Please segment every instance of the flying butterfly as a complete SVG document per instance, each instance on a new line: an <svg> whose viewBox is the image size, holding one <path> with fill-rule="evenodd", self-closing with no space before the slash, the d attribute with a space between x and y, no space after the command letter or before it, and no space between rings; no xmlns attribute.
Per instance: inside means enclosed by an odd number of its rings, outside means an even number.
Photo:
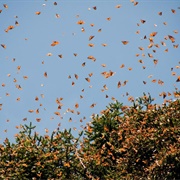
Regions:
<svg viewBox="0 0 180 180"><path fill-rule="evenodd" d="M138 5L139 2L135 1L137 2L134 2L134 6Z"/></svg>
<svg viewBox="0 0 180 180"><path fill-rule="evenodd" d="M59 42L57 41L53 41L51 44L51 46L55 46L59 44Z"/></svg>
<svg viewBox="0 0 180 180"><path fill-rule="evenodd" d="M90 78L86 78L84 79L88 82L90 82Z"/></svg>
<svg viewBox="0 0 180 180"><path fill-rule="evenodd" d="M115 6L115 8L119 8L123 7L119 4Z"/></svg>
<svg viewBox="0 0 180 180"><path fill-rule="evenodd" d="M171 9L171 12L174 14L177 12L173 9Z"/></svg>
<svg viewBox="0 0 180 180"><path fill-rule="evenodd" d="M89 43L88 46L90 47L94 47L94 44L93 43Z"/></svg>
<svg viewBox="0 0 180 180"><path fill-rule="evenodd" d="M48 78L46 77L48 77L47 72L44 72L44 77Z"/></svg>
<svg viewBox="0 0 180 180"><path fill-rule="evenodd" d="M60 112L54 112L55 115L60 116Z"/></svg>
<svg viewBox="0 0 180 180"><path fill-rule="evenodd" d="M78 25L82 25L86 23L82 20L80 20L77 22Z"/></svg>
<svg viewBox="0 0 180 180"><path fill-rule="evenodd" d="M89 41L93 39L95 36L91 35L89 38Z"/></svg>
<svg viewBox="0 0 180 180"><path fill-rule="evenodd" d="M111 20L111 17L109 17L107 18L105 19L109 21Z"/></svg>
<svg viewBox="0 0 180 180"><path fill-rule="evenodd" d="M41 13L42 12L38 11L34 13L37 15L40 15Z"/></svg>
<svg viewBox="0 0 180 180"><path fill-rule="evenodd" d="M5 49L6 49L6 45L5 44L1 44L1 46Z"/></svg>
<svg viewBox="0 0 180 180"><path fill-rule="evenodd" d="M117 85L118 88L122 87L121 86L121 82L119 81Z"/></svg>
<svg viewBox="0 0 180 180"><path fill-rule="evenodd" d="M157 32L154 32L150 33L150 35L151 37L155 37L157 34Z"/></svg>
<svg viewBox="0 0 180 180"><path fill-rule="evenodd" d="M7 10L8 6L7 4L3 4L4 8L6 8Z"/></svg>
<svg viewBox="0 0 180 180"><path fill-rule="evenodd" d="M147 21L142 19L140 20L142 24L143 24Z"/></svg>
<svg viewBox="0 0 180 180"><path fill-rule="evenodd" d="M57 55L60 57L58 58L63 58L63 55L61 54Z"/></svg>
<svg viewBox="0 0 180 180"><path fill-rule="evenodd" d="M126 45L130 42L128 41L120 41L124 44L122 45Z"/></svg>
<svg viewBox="0 0 180 180"><path fill-rule="evenodd" d="M178 76L176 82L180 82L180 76Z"/></svg>
<svg viewBox="0 0 180 180"><path fill-rule="evenodd" d="M173 36L169 35L168 36L172 43L176 42L175 41L175 38Z"/></svg>

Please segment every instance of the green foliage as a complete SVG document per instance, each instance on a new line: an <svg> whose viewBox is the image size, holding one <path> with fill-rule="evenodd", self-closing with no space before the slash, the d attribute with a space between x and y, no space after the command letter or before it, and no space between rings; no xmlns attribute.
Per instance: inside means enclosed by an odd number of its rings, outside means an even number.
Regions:
<svg viewBox="0 0 180 180"><path fill-rule="evenodd" d="M62 132L58 130L52 133L51 137L47 135L41 136L35 132L32 136L32 130L36 128L30 123L30 126L22 126L22 129L19 134L16 135L16 144L11 144L8 139L5 140L4 145L0 145L1 162L0 163L0 178L13 179L51 179L60 177L64 179L69 179L75 175L78 175L78 170L76 170L77 167L76 162L76 158L74 154L76 153L76 147L79 140L74 138L71 133L71 128L69 131L65 130Z"/></svg>
<svg viewBox="0 0 180 180"><path fill-rule="evenodd" d="M112 103L104 110L100 114L93 117L91 122L87 126L82 139L82 131L77 139L72 136L71 129L62 131L58 129L52 132L51 136L46 135L42 136L35 132L35 126L29 125L21 126L21 130L16 136L16 144L11 144L7 138L4 142L4 144L0 144L0 179L76 179L80 180L91 179L95 180L118 179L180 179L180 175L179 171L180 167L180 100L161 105L152 104L153 100L150 95L143 94L144 96L134 101L132 106L128 107L118 102Z"/></svg>
<svg viewBox="0 0 180 180"><path fill-rule="evenodd" d="M144 95L144 96L136 100L131 107L123 106L116 102L113 107L112 104L104 111L102 115L94 118L92 123L89 126L86 133L90 141L93 140L94 144L92 159L88 163L92 162L96 165L93 170L91 166L92 173L96 176L101 177L101 179L180 179L180 174L178 170L180 167L180 127L180 100L159 106L151 103L153 100L150 95ZM100 172L104 172L99 175Z"/></svg>

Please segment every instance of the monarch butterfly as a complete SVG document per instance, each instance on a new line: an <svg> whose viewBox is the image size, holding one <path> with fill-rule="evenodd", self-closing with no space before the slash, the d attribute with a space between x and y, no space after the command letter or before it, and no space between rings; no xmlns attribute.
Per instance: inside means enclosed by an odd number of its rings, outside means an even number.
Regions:
<svg viewBox="0 0 180 180"><path fill-rule="evenodd" d="M82 25L86 23L82 20L80 20L77 22L78 25Z"/></svg>
<svg viewBox="0 0 180 180"><path fill-rule="evenodd" d="M168 48L164 50L164 52L168 52Z"/></svg>
<svg viewBox="0 0 180 180"><path fill-rule="evenodd" d="M47 53L47 56L52 56L52 53Z"/></svg>
<svg viewBox="0 0 180 180"><path fill-rule="evenodd" d="M125 66L123 63L120 67L120 68L124 68Z"/></svg>
<svg viewBox="0 0 180 180"><path fill-rule="evenodd" d="M90 47L94 47L94 44L91 43L87 45Z"/></svg>
<svg viewBox="0 0 180 180"><path fill-rule="evenodd" d="M158 84L163 85L164 85L164 82L162 80L158 80Z"/></svg>
<svg viewBox="0 0 180 180"><path fill-rule="evenodd" d="M153 58L153 55L149 53L148 52L148 56L151 58Z"/></svg>
<svg viewBox="0 0 180 180"><path fill-rule="evenodd" d="M154 59L153 61L155 65L158 63L158 60Z"/></svg>
<svg viewBox="0 0 180 180"><path fill-rule="evenodd" d="M139 49L143 51L145 49L142 47L138 47Z"/></svg>
<svg viewBox="0 0 180 180"><path fill-rule="evenodd" d="M59 44L59 42L57 41L53 41L51 44L51 46L55 46Z"/></svg>
<svg viewBox="0 0 180 180"><path fill-rule="evenodd" d="M122 45L126 45L130 42L128 41L120 41L124 44Z"/></svg>
<svg viewBox="0 0 180 180"><path fill-rule="evenodd" d="M41 121L41 118L36 118L36 121L39 122Z"/></svg>
<svg viewBox="0 0 180 180"><path fill-rule="evenodd" d="M105 47L108 45L105 43L100 44Z"/></svg>
<svg viewBox="0 0 180 180"><path fill-rule="evenodd" d="M102 87L106 90L108 90L108 88L106 84Z"/></svg>
<svg viewBox="0 0 180 180"><path fill-rule="evenodd" d="M36 109L36 112L35 110L36 114L39 114L39 109L40 108Z"/></svg>
<svg viewBox="0 0 180 180"><path fill-rule="evenodd" d="M77 102L75 105L76 110L78 107L79 109L79 104Z"/></svg>
<svg viewBox="0 0 180 180"><path fill-rule="evenodd" d="M7 4L3 4L4 8L6 8L7 10L8 6Z"/></svg>
<svg viewBox="0 0 180 180"><path fill-rule="evenodd" d="M101 27L99 30L98 28L98 32L101 32L102 31Z"/></svg>
<svg viewBox="0 0 180 180"><path fill-rule="evenodd" d="M92 73L88 74L89 76L90 77L94 74Z"/></svg>
<svg viewBox="0 0 180 180"><path fill-rule="evenodd" d="M146 21L147 20L141 20L143 19L140 20L143 25Z"/></svg>
<svg viewBox="0 0 180 180"><path fill-rule="evenodd" d="M177 12L173 9L171 9L172 13L176 14L175 13Z"/></svg>
<svg viewBox="0 0 180 180"><path fill-rule="evenodd" d="M63 58L63 55L61 54L57 56L59 56L59 58Z"/></svg>
<svg viewBox="0 0 180 180"><path fill-rule="evenodd" d="M60 116L60 112L54 112L55 115Z"/></svg>
<svg viewBox="0 0 180 180"><path fill-rule="evenodd" d="M143 60L138 60L139 63L144 63Z"/></svg>
<svg viewBox="0 0 180 180"><path fill-rule="evenodd" d="M176 82L180 82L180 77L179 75L176 81Z"/></svg>
<svg viewBox="0 0 180 180"><path fill-rule="evenodd" d="M178 48L179 44L175 45L173 45L174 48Z"/></svg>
<svg viewBox="0 0 180 180"><path fill-rule="evenodd" d="M28 79L28 76L23 76L23 77L25 80Z"/></svg>
<svg viewBox="0 0 180 180"><path fill-rule="evenodd" d="M168 36L172 43L176 42L175 41L175 38L173 36L169 35Z"/></svg>
<svg viewBox="0 0 180 180"><path fill-rule="evenodd" d="M96 103L92 103L94 104L91 104L90 108L94 108L96 105Z"/></svg>
<svg viewBox="0 0 180 180"><path fill-rule="evenodd" d="M6 49L6 45L5 44L1 44L1 46L5 49Z"/></svg>
<svg viewBox="0 0 180 180"><path fill-rule="evenodd" d="M91 56L86 57L89 59L95 62L96 60L96 58L95 57L90 55Z"/></svg>
<svg viewBox="0 0 180 180"><path fill-rule="evenodd" d="M151 42L148 46L148 48L151 48L153 45Z"/></svg>
<svg viewBox="0 0 180 180"><path fill-rule="evenodd" d="M84 63L86 62L82 63L82 67L84 67L86 63Z"/></svg>
<svg viewBox="0 0 180 180"><path fill-rule="evenodd" d="M56 18L60 18L60 15L56 13L55 17L56 15Z"/></svg>
<svg viewBox="0 0 180 180"><path fill-rule="evenodd" d="M76 83L72 82L72 86L76 85L74 84Z"/></svg>
<svg viewBox="0 0 180 180"><path fill-rule="evenodd" d="M78 79L78 75L76 74L74 74L75 78Z"/></svg>
<svg viewBox="0 0 180 180"><path fill-rule="evenodd" d="M116 5L115 8L121 8L121 5Z"/></svg>
<svg viewBox="0 0 180 180"><path fill-rule="evenodd" d="M4 31L7 32L10 30L14 29L14 27L15 26L12 25L8 26L8 28Z"/></svg>
<svg viewBox="0 0 180 180"><path fill-rule="evenodd" d="M88 82L90 82L90 78L86 78L84 79Z"/></svg>
<svg viewBox="0 0 180 180"><path fill-rule="evenodd" d="M134 2L134 6L138 5L139 2Z"/></svg>
<svg viewBox="0 0 180 180"><path fill-rule="evenodd" d="M33 113L35 111L31 109L29 110L28 111L28 112Z"/></svg>
<svg viewBox="0 0 180 180"><path fill-rule="evenodd" d="M157 32L154 32L150 33L150 36L153 37L157 35Z"/></svg>
<svg viewBox="0 0 180 180"><path fill-rule="evenodd" d="M83 26L81 29L82 32L85 32L85 30Z"/></svg>
<svg viewBox="0 0 180 180"><path fill-rule="evenodd" d="M89 41L93 39L94 37L92 34L89 38Z"/></svg>
<svg viewBox="0 0 180 180"><path fill-rule="evenodd" d="M18 21L15 21L15 25L18 26L19 25Z"/></svg>
<svg viewBox="0 0 180 180"><path fill-rule="evenodd" d="M111 20L111 17L109 17L107 18L105 19L109 21Z"/></svg>
<svg viewBox="0 0 180 180"><path fill-rule="evenodd" d="M47 72L44 72L44 77L48 78L47 77Z"/></svg>
<svg viewBox="0 0 180 180"><path fill-rule="evenodd" d="M106 67L106 64L101 64L102 67Z"/></svg>
<svg viewBox="0 0 180 180"><path fill-rule="evenodd" d="M117 85L118 88L122 87L121 86L121 82L119 81Z"/></svg>
<svg viewBox="0 0 180 180"><path fill-rule="evenodd" d="M38 11L34 13L37 15L40 15L41 13L42 12Z"/></svg>

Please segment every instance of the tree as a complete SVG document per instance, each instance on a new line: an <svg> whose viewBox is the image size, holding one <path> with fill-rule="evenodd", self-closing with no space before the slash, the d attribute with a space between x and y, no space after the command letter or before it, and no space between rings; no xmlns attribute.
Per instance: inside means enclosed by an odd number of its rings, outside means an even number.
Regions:
<svg viewBox="0 0 180 180"><path fill-rule="evenodd" d="M89 152L91 156L88 160L87 164L92 164L89 169L95 177L102 177L99 179L180 179L180 172L179 174L180 165L180 100L159 106L155 104L152 104L153 100L150 95L143 94L144 96L136 100L131 107L124 106L118 102L109 105L106 110L102 111L102 115L94 117L92 121L88 126L86 132L87 137L85 140L86 144L83 148L84 156Z"/></svg>
<svg viewBox="0 0 180 180"><path fill-rule="evenodd" d="M31 122L30 125L21 126L21 130L19 134L16 135L16 144L11 144L7 138L4 142L4 145L0 145L0 159L1 157L0 166L0 178L7 179L51 179L55 178L70 179L79 174L77 167L78 167L77 163L78 163L76 156L75 156L77 145L79 138L74 138L71 133L71 128L69 131L65 130L62 132L58 130L53 132L50 136L46 135L42 136L36 133L32 134L32 130L34 130L36 126L32 126Z"/></svg>
<svg viewBox="0 0 180 180"><path fill-rule="evenodd" d="M7 139L0 146L0 178L5 179L75 179L84 180L89 179L93 180L120 179L180 179L180 175L179 171L180 167L180 99L160 106L152 103L153 101L150 95L143 94L144 96L135 100L131 106L125 106L121 103L117 102L108 104L110 105L98 115L94 115L91 122L87 126L84 132L81 132L76 139L72 134L71 129L62 131L58 129L52 132L51 136L46 135L42 136L34 132L36 126L28 125L22 125L19 134L16 135L16 143L14 144Z"/></svg>

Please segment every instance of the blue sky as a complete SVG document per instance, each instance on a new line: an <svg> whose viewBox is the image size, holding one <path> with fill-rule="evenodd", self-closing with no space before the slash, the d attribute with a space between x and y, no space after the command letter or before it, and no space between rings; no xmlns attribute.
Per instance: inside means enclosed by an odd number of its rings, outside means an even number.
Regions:
<svg viewBox="0 0 180 180"><path fill-rule="evenodd" d="M54 5L54 1L8 1L1 1L0 8L0 44L6 45L6 48L0 47L0 102L1 106L0 117L1 124L0 129L0 143L7 137L13 141L14 134L18 132L17 126L21 124L32 122L37 126L35 130L44 135L46 127L51 133L61 123L60 129L77 127L77 130L73 130L75 134L92 119L89 117L94 113L98 113L106 107L109 103L113 102L112 97L127 105L131 104L128 100L128 96L138 97L143 95L143 92L148 92L154 97L157 104L161 104L164 99L158 95L163 92L170 92L172 95L175 87L179 88L179 82L176 82L177 77L180 76L180 53L179 48L174 48L174 45L178 45L180 41L179 30L180 32L180 25L179 21L180 17L180 2L175 0L167 1L160 0L158 1L143 1L139 0L137 5L129 1L94 1L86 0L72 1L68 0L64 1L56 1L58 5ZM153 31L158 33L154 38L154 44L152 48L148 48L150 35ZM101 73L110 71L115 72L114 76L108 78L104 78ZM61 110L57 109L56 99L63 97ZM167 36L172 35L176 40L173 44ZM76 23L81 19L85 22L82 26ZM88 59L90 55L96 58L95 62ZM73 109L76 113L66 112L68 108ZM59 45L51 46L53 41L58 41ZM39 109L39 113L34 112L30 114L29 110L34 110ZM11 25L15 27L11 30L4 32ZM54 112L60 112L62 118L54 114ZM159 85L158 80L164 81L164 85ZM128 41L128 45L123 45L121 41ZM117 89L117 83L121 81L121 87ZM89 42L95 45L93 47L88 47ZM123 81L128 81L126 85L122 87ZM75 103L79 103L79 108L75 108ZM90 42L89 36L95 36ZM156 79L157 83L152 83L152 79ZM36 122L36 118L41 118L40 122ZM89 83L84 78L91 78ZM159 61L155 66L154 59ZM3 7L4 4L8 4L8 8ZM28 79L24 80L23 76L28 76ZM97 105L93 108L89 108L93 104ZM20 85L22 90L15 88ZM162 11L162 17L157 13ZM18 72L17 68L18 66L22 66ZM45 72L47 72L47 77L43 77ZM37 16L35 12L42 12ZM77 74L79 78L75 78L74 74ZM122 6L116 9L117 4ZM48 53L52 53L52 56L47 56ZM148 53L154 56L149 58ZM102 67L101 64L106 64L106 67ZM167 98L174 99L173 95ZM155 47L157 43L161 48ZM20 25L15 25L16 20ZM106 42L106 47L101 45ZM62 58L57 57L62 53ZM85 67L81 66L85 61ZM141 20L147 21L143 24ZM89 77L90 72L94 74ZM165 21L168 25L163 25ZM143 39L145 35L148 39ZM143 51L138 48L143 47ZM78 56L73 56L75 52ZM140 59L144 63L139 63ZM119 67L124 64L124 68ZM7 92L11 96L6 96ZM38 102L34 99L38 97ZM28 118L24 122L23 118ZM171 12L174 8L175 13ZM108 88L106 91L103 86ZM58 19L56 13L60 16ZM162 45L163 41L166 46ZM76 111L80 112L79 116ZM110 21L106 19L110 17ZM97 31L101 28L101 32ZM138 58L135 54L139 54ZM15 57L15 61L11 60ZM67 78L71 75L71 79ZM19 102L16 98L20 98ZM72 121L68 121L71 117ZM79 121L83 118L83 122ZM129 95L126 96L127 91Z"/></svg>

